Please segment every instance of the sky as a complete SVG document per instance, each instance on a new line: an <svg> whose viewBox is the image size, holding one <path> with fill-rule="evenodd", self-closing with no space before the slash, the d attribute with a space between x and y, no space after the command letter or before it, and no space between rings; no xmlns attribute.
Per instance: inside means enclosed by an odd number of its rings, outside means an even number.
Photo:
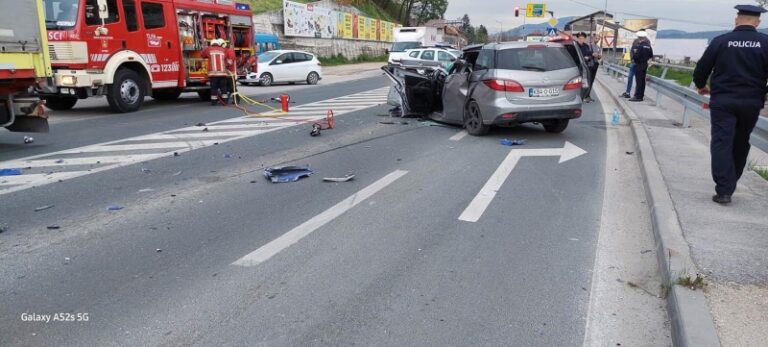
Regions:
<svg viewBox="0 0 768 347"><path fill-rule="evenodd" d="M732 29L736 11L732 8L738 4L754 4L754 0L608 0L608 13L614 14L620 22L625 18L660 18L659 30L674 29L692 32ZM476 26L483 24L492 32L498 32L501 24L506 30L523 24L524 9L527 3L545 3L548 11L554 11L556 17L577 16L585 15L603 9L605 5L605 0L470 0L449 0L449 6L445 15L445 19L454 19L461 18L465 13L469 15L472 24ZM517 6L521 7L521 17L514 18L514 9ZM764 18L764 24L760 27L766 27L768 19Z"/></svg>

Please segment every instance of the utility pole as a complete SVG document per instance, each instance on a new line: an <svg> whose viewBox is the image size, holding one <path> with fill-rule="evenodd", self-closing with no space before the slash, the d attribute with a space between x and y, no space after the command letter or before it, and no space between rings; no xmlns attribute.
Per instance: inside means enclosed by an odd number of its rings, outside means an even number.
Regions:
<svg viewBox="0 0 768 347"><path fill-rule="evenodd" d="M503 22L500 20L496 20L496 21L500 26L500 32L497 38L497 42L503 42L503 37L504 33L503 28Z"/></svg>

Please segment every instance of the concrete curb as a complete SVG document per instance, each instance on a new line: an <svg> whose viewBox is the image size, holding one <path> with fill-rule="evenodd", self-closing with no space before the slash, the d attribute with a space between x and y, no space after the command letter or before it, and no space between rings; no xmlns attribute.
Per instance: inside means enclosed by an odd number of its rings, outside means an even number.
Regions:
<svg viewBox="0 0 768 347"><path fill-rule="evenodd" d="M676 210L653 149L648 133L639 118L624 101L612 93L607 85L601 79L605 76L598 76L597 81L603 94L610 95L620 112L627 116L634 137L642 171L646 196L651 213L654 234L656 242L658 262L663 283L670 284L667 298L667 309L672 327L672 337L674 346L691 347L720 347L720 341L703 292L699 290L695 291L675 284L681 276L690 275L694 278L697 270L690 254L689 246L683 235Z"/></svg>

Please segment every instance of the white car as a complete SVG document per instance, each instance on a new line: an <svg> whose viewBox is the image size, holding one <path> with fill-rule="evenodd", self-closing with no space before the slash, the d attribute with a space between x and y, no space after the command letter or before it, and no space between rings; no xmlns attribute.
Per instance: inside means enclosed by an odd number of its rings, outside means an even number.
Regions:
<svg viewBox="0 0 768 347"><path fill-rule="evenodd" d="M315 55L307 52L286 50L276 50L265 52L258 56L258 70L254 73L250 73L239 82L244 85L252 85L256 84L264 86L269 86L277 82L305 82L309 84L315 84L322 79L322 73L321 64Z"/></svg>
<svg viewBox="0 0 768 347"><path fill-rule="evenodd" d="M401 60L401 65L439 66L446 67L457 60L461 55L461 51L447 48L420 48L416 49L410 49L405 51L405 55Z"/></svg>

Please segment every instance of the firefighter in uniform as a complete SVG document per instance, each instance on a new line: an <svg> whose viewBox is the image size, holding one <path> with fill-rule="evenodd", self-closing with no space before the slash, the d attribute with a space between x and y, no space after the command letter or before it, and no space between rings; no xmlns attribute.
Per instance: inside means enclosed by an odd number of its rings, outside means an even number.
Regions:
<svg viewBox="0 0 768 347"><path fill-rule="evenodd" d="M208 75L211 92L211 105L216 106L223 95L227 93L227 84L228 74L226 68L226 51L222 46L223 40L219 39L213 39L210 44L202 53L202 57L208 60Z"/></svg>
<svg viewBox="0 0 768 347"><path fill-rule="evenodd" d="M729 203L746 164L750 147L749 139L764 105L768 79L768 36L755 31L760 23L760 14L766 12L765 8L749 5L739 5L734 8L739 10L734 31L714 38L699 61L694 72L694 82L700 94L705 95L710 93L706 83L712 73L710 108L711 112L711 159L712 175L716 185L716 193L712 200L722 205Z"/></svg>
<svg viewBox="0 0 768 347"><path fill-rule="evenodd" d="M224 41L223 46L226 52L225 57L225 63L228 74L227 83L227 99L232 101L234 104L234 100L232 100L232 95L235 91L236 86L235 83L235 79L237 78L236 65L236 59L237 59L235 51L230 45L230 44Z"/></svg>

